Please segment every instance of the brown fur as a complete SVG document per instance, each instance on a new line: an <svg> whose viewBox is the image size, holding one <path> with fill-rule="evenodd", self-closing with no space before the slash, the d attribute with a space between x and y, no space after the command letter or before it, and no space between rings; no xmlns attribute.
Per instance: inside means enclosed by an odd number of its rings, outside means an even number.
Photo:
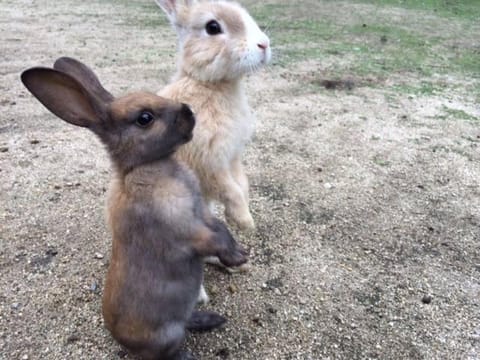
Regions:
<svg viewBox="0 0 480 360"><path fill-rule="evenodd" d="M246 253L235 241L223 223L212 217L205 209L198 182L193 172L175 160L173 154L177 148L191 139L195 121L193 114L186 105L148 93L137 93L116 99L104 89L92 71L74 59L62 58L55 63L54 69L40 68L29 69L22 74L22 80L29 90L51 111L67 122L88 128L100 137L112 158L116 173L109 190L107 211L109 227L112 233L112 253L103 296L103 314L106 326L116 340L132 352L146 359L194 359L180 349L188 326L197 330L214 328L224 322L224 318L214 313L193 312L202 280L202 260L203 256L216 255L227 266L242 265L246 260ZM147 110L152 121L146 125L141 122Z"/></svg>

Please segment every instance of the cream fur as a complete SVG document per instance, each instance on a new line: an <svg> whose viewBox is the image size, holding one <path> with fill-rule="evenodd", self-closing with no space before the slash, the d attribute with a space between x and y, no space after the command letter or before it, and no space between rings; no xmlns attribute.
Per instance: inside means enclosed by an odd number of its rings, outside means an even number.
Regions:
<svg viewBox="0 0 480 360"><path fill-rule="evenodd" d="M189 6L181 1L168 1L156 0L169 17L179 36L179 57L178 70L172 83L157 94L188 104L195 112L197 123L194 132L193 140L177 152L177 158L187 163L196 173L200 181L203 194L207 201L215 200L224 204L226 217L242 229L250 229L254 227L254 222L248 207L248 180L242 164L242 157L246 146L251 139L255 128L255 118L247 100L243 87L243 77L269 62L270 56L269 40L246 11L236 3L224 1L190 1ZM204 26L209 20L216 20L222 27L224 33L212 36L206 33ZM259 44L268 46L263 50Z"/></svg>

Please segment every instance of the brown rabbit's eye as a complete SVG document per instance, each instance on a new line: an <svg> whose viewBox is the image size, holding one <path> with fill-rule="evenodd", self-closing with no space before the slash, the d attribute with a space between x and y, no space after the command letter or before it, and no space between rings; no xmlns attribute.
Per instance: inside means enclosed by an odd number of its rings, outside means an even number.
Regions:
<svg viewBox="0 0 480 360"><path fill-rule="evenodd" d="M137 125L141 127L146 127L150 125L153 121L154 119L153 115L149 112L143 111L137 119L136 122Z"/></svg>
<svg viewBox="0 0 480 360"><path fill-rule="evenodd" d="M215 20L212 20L208 22L205 27L206 30L209 35L216 35L222 33L222 29L219 23Z"/></svg>

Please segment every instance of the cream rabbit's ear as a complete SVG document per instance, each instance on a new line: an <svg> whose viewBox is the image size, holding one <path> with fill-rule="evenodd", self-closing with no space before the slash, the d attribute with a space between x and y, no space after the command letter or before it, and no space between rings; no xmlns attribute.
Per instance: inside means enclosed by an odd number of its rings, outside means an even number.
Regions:
<svg viewBox="0 0 480 360"><path fill-rule="evenodd" d="M165 12L171 23L175 27L182 27L185 17L189 10L194 4L198 2L197 0L155 0L156 4Z"/></svg>

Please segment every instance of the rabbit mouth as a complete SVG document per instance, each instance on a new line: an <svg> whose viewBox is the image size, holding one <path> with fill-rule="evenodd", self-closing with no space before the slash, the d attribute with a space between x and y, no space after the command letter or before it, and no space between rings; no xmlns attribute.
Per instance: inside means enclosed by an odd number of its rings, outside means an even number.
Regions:
<svg viewBox="0 0 480 360"><path fill-rule="evenodd" d="M193 137L193 131L195 124L194 120L184 120L181 125L177 128L177 132L179 133L181 139L185 142L186 142L190 141Z"/></svg>
<svg viewBox="0 0 480 360"><path fill-rule="evenodd" d="M193 137L193 130L195 126L195 122L196 122L194 114L188 105L184 104L182 104L181 112L179 116L183 117L182 118L182 122L180 125L180 130L183 134L182 138L187 142L191 140Z"/></svg>
<svg viewBox="0 0 480 360"><path fill-rule="evenodd" d="M184 136L184 139L185 143L186 143L192 140L193 138L193 132L189 133L189 134Z"/></svg>

